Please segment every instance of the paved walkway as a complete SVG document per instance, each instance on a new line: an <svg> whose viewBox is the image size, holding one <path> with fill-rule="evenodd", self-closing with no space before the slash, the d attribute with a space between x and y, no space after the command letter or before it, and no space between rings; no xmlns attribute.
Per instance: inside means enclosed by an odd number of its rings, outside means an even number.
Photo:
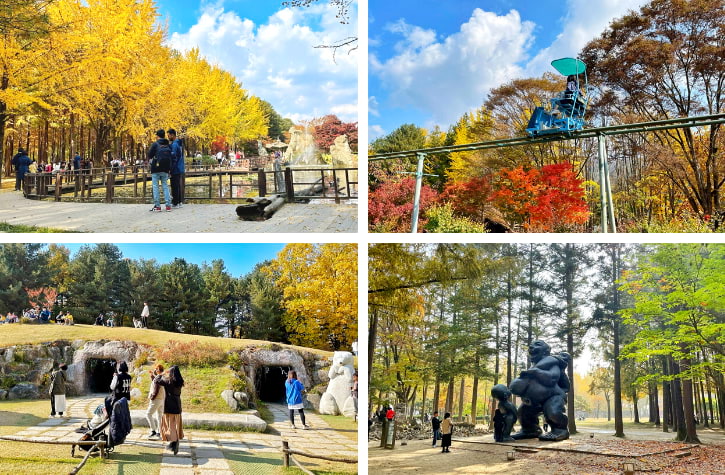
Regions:
<svg viewBox="0 0 725 475"><path fill-rule="evenodd" d="M42 201L25 199L20 192L1 190L0 195L0 221L16 225L27 225L56 228L70 231L85 232L170 232L178 233L199 232L234 233L267 233L271 232L286 233L355 233L358 227L358 211L357 200L336 204L331 200L311 200L309 204L287 203L268 221L243 221L237 217L234 204L190 204L171 212L149 212L150 204L115 204Z"/></svg>
<svg viewBox="0 0 725 475"><path fill-rule="evenodd" d="M178 454L174 456L165 446L164 442L147 440L148 428L134 428L128 436L124 444L116 449L122 453L124 445L134 445L163 451L160 475L234 475L224 453L237 454L243 453L248 456L264 453L278 454L281 461L281 442L283 438L289 441L291 448L326 455L334 455L348 457L357 457L357 442L336 431L315 414L306 414L310 430L290 429L286 407L270 403L268 407L274 415L274 422L269 425L273 433L237 432L222 432L185 430L185 439L181 441ZM91 416L92 412L104 400L96 395L68 399L67 412L69 418L51 418L13 435L39 441L77 441L81 436L74 431Z"/></svg>

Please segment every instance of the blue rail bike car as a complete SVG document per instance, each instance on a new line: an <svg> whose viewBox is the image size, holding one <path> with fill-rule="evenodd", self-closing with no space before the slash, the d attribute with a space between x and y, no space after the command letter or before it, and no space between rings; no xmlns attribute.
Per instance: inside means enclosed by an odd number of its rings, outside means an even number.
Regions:
<svg viewBox="0 0 725 475"><path fill-rule="evenodd" d="M550 100L550 105L536 107L530 119L526 129L528 135L532 137L553 134L568 134L574 131L581 130L585 126L584 117L588 103L587 89L588 85L585 63L575 58L563 58L552 61L551 65L561 74L567 78L567 84L566 89Z"/></svg>

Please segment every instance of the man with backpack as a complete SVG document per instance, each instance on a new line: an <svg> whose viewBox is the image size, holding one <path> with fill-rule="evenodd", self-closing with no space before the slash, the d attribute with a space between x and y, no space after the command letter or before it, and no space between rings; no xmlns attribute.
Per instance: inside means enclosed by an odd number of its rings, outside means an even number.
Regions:
<svg viewBox="0 0 725 475"><path fill-rule="evenodd" d="M171 168L172 158L172 151L170 143L165 137L165 130L159 129L156 133L157 141L153 143L149 149L147 157L150 161L150 169L152 177L152 189L154 205L150 211L161 211L159 192L159 182L163 189L165 201L165 208L167 212L171 212L171 202L168 183L169 173Z"/></svg>

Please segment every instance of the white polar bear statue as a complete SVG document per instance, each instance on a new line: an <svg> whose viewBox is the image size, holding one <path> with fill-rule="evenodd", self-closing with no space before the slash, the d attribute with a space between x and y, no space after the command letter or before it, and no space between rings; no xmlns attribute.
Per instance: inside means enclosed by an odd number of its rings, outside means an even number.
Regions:
<svg viewBox="0 0 725 475"><path fill-rule="evenodd" d="M355 417L355 405L351 393L351 388L353 384L353 375L355 371L353 364L354 359L352 353L343 351L335 351L333 357L333 363L328 373L330 381L326 390L321 399L319 412L323 414L337 415L342 414L348 417Z"/></svg>

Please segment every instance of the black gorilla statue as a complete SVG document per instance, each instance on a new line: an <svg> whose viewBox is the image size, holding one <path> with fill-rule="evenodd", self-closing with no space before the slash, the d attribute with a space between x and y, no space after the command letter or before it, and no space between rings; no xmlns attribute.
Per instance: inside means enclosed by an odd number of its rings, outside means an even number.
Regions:
<svg viewBox="0 0 725 475"><path fill-rule="evenodd" d="M557 441L569 439L568 419L565 413L565 407L567 394L570 388L570 382L565 372L566 368L571 361L571 356L567 353L563 352L558 355L551 355L550 345L538 339L529 346L529 353L532 363L531 368L521 372L520 376L511 382L510 389L512 393L523 398L518 410L518 416L521 426L521 430L511 436L515 440L539 437L542 441ZM543 435L538 416L542 413L551 430Z"/></svg>

